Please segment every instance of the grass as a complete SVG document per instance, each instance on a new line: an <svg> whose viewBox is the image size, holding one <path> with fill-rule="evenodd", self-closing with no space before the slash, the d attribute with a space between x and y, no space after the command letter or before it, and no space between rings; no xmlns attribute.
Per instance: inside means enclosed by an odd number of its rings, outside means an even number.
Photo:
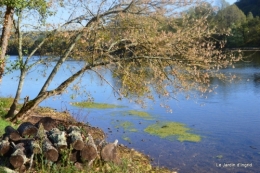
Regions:
<svg viewBox="0 0 260 173"><path fill-rule="evenodd" d="M8 121L4 119L4 117L7 113L7 111L10 107L13 101L13 98L0 98L0 135L3 135L4 134L4 130L6 126L10 125L12 124Z"/></svg>
<svg viewBox="0 0 260 173"><path fill-rule="evenodd" d="M3 117L7 112L7 111L10 107L13 102L13 98L0 98L0 116Z"/></svg>
<svg viewBox="0 0 260 173"><path fill-rule="evenodd" d="M149 158L141 153L136 151L132 149L129 149L125 147L118 147L119 155L120 155L120 159L119 163L108 162L104 162L99 159L96 159L91 167L87 167L84 163L81 168L82 169L80 169L76 167L71 163L65 160L62 160L62 163L56 164L57 163L51 164L53 165L47 163L44 159L45 158L40 158L37 160L36 167L30 171L26 171L29 173L32 172L51 173L49 172L61 173L65 173L63 172L70 173L78 172L83 173L145 173L168 173L173 172L167 169L161 168L152 167ZM68 154L71 152L65 152L64 158L68 158Z"/></svg>
<svg viewBox="0 0 260 173"><path fill-rule="evenodd" d="M148 126L144 131L150 134L158 136L162 138L167 138L172 139L172 137L177 138L177 140L183 142L183 141L194 142L199 142L201 141L201 137L199 135L191 133L191 129L187 128L185 125L185 124L174 122L165 122L163 123L158 123Z"/></svg>
<svg viewBox="0 0 260 173"><path fill-rule="evenodd" d="M96 109L106 109L119 108L123 106L120 106L112 104L101 103L87 102L73 102L72 105L75 106L83 108Z"/></svg>
<svg viewBox="0 0 260 173"><path fill-rule="evenodd" d="M0 118L0 136L2 136L3 135L5 131L4 130L6 126L11 125L11 123L10 122L5 120L2 118Z"/></svg>

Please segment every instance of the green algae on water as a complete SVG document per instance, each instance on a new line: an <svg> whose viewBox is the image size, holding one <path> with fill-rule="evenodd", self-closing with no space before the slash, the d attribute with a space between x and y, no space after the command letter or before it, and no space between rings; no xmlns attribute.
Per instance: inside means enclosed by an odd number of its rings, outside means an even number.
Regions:
<svg viewBox="0 0 260 173"><path fill-rule="evenodd" d="M185 124L174 122L167 122L163 123L158 123L148 126L144 131L152 135L154 135L158 136L162 138L166 138L171 139L172 137L176 137L177 140L182 142L184 141L193 142L197 142L201 141L201 137L198 135L191 133L191 129L187 128L185 125Z"/></svg>
<svg viewBox="0 0 260 173"><path fill-rule="evenodd" d="M126 121L125 122L121 122L119 125L119 126L125 128L123 129L131 132L137 132L137 129L135 129L133 123Z"/></svg>
<svg viewBox="0 0 260 173"><path fill-rule="evenodd" d="M128 142L131 142L131 139L128 137L122 137L122 139Z"/></svg>
<svg viewBox="0 0 260 173"><path fill-rule="evenodd" d="M75 106L83 108L98 109L106 109L119 108L123 106L120 106L112 104L101 103L87 102L73 102L72 105Z"/></svg>
<svg viewBox="0 0 260 173"><path fill-rule="evenodd" d="M222 159L223 157L223 155L217 155L216 158L218 159Z"/></svg>
<svg viewBox="0 0 260 173"><path fill-rule="evenodd" d="M140 117L146 119L153 119L151 115L149 113L142 111L130 110L128 111L123 113L123 115L131 115Z"/></svg>

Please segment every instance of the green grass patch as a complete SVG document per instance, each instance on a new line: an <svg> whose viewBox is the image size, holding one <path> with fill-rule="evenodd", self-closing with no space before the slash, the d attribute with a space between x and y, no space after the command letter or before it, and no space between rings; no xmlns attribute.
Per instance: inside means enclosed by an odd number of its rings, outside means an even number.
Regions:
<svg viewBox="0 0 260 173"><path fill-rule="evenodd" d="M0 117L2 117L6 115L13 102L14 99L10 97L4 97L0 98ZM16 110L19 110L22 106L22 104L18 104Z"/></svg>
<svg viewBox="0 0 260 173"><path fill-rule="evenodd" d="M6 126L10 125L12 124L8 121L4 120L5 119L0 118L0 135L1 137L4 133L4 130Z"/></svg>
<svg viewBox="0 0 260 173"><path fill-rule="evenodd" d="M101 103L87 102L75 102L71 104L74 106L80 107L82 108L97 109L106 109L119 108L124 106L120 106L112 104Z"/></svg>
<svg viewBox="0 0 260 173"><path fill-rule="evenodd" d="M7 112L7 111L10 107L13 102L13 98L0 98L0 116L3 117Z"/></svg>
<svg viewBox="0 0 260 173"><path fill-rule="evenodd" d="M158 136L162 138L167 138L172 139L172 137L174 137L178 140L182 142L184 141L195 142L199 142L201 141L201 137L199 135L191 133L191 129L190 129L185 126L185 124L174 122L166 122L164 123L158 123L148 126L144 131L150 134Z"/></svg>
<svg viewBox="0 0 260 173"><path fill-rule="evenodd" d="M0 98L1 107L9 108L13 102L14 99L12 98Z"/></svg>

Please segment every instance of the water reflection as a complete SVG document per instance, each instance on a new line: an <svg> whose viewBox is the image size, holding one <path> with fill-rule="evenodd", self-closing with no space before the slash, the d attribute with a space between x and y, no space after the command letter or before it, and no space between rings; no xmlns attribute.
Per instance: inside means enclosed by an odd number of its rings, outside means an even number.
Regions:
<svg viewBox="0 0 260 173"><path fill-rule="evenodd" d="M137 105L126 100L118 100L114 96L112 89L100 80L92 73L87 73L78 80L73 83L70 87L81 81L81 89L85 89L87 93L80 94L72 101L79 101L86 100L88 92L92 94L96 102L104 102L128 106L120 109L98 110L79 109L70 105L72 90L68 88L68 93L45 100L41 105L53 107L59 110L68 110L75 115L78 119L90 122L94 126L100 127L108 134L108 140L112 141L116 138L125 145L135 148L148 154L153 158L153 164L177 169L181 172L258 172L260 169L260 96L260 83L255 77L260 71L260 54L254 54L254 58L250 57L250 62L236 64L236 68L222 69L223 73L232 73L238 77L231 82L225 82L215 79L211 81L214 86L218 86L214 92L208 94L202 98L196 98L188 100L181 94L177 95L179 101L173 100L167 103L174 109L172 114L165 112L167 111L159 106L160 100L153 102L144 110ZM189 127L193 129L195 134L199 134L203 137L201 143L194 143L173 141L162 139L158 137L146 134L143 130L149 125L156 123L156 121L174 121L184 123ZM37 67L34 72L30 73L25 83L26 87L22 94L22 98L29 94L32 99L38 92L44 79L41 72L41 67ZM1 95L4 96L14 95L15 88L17 85L16 77L18 72L5 76L1 85ZM60 71L51 88L56 86L77 68L81 64L77 62L69 62L70 66L76 67L68 70L66 64ZM137 110L146 111L155 117L149 120L131 116L122 116L122 111L127 111L130 110ZM129 132L121 127L117 127L118 122L131 121L137 132ZM232 166L234 167L219 167L219 164L231 163L235 164L242 163L252 164L252 167ZM130 139L125 142L126 136Z"/></svg>

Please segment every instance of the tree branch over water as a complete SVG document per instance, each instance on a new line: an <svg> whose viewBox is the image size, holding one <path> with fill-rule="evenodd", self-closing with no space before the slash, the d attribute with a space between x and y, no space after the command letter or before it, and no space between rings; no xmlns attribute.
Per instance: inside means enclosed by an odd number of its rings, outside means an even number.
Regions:
<svg viewBox="0 0 260 173"><path fill-rule="evenodd" d="M207 15L203 15L195 18L191 15L176 11L171 11L171 9L182 8L186 6L195 5L202 5L195 1L188 3L183 0L175 1L131 0L122 2L118 1L111 2L104 0L99 3L90 0L88 4L74 0L70 2L74 9L78 8L70 17L68 21L57 30L51 34L44 37L37 47L41 51L46 55L50 55L59 57L51 72L37 96L28 102L12 120L13 121L19 120L25 118L40 102L49 97L62 94L70 84L87 71L93 71L122 97L130 99L134 99L139 103L143 104L144 98L153 99L155 93L168 98L174 98L174 94L181 92L187 92L194 89L203 92L211 91L210 78L217 75L218 69L226 67L236 61L237 57L222 51L218 46L225 43L221 40L216 40L213 36L216 32L215 28L208 24ZM84 65L55 88L50 90L49 87L60 68L68 59L84 61ZM108 69L112 72L113 78L113 85L99 73L99 69ZM90 8L93 4L96 8ZM32 51L30 56L36 52Z"/></svg>

